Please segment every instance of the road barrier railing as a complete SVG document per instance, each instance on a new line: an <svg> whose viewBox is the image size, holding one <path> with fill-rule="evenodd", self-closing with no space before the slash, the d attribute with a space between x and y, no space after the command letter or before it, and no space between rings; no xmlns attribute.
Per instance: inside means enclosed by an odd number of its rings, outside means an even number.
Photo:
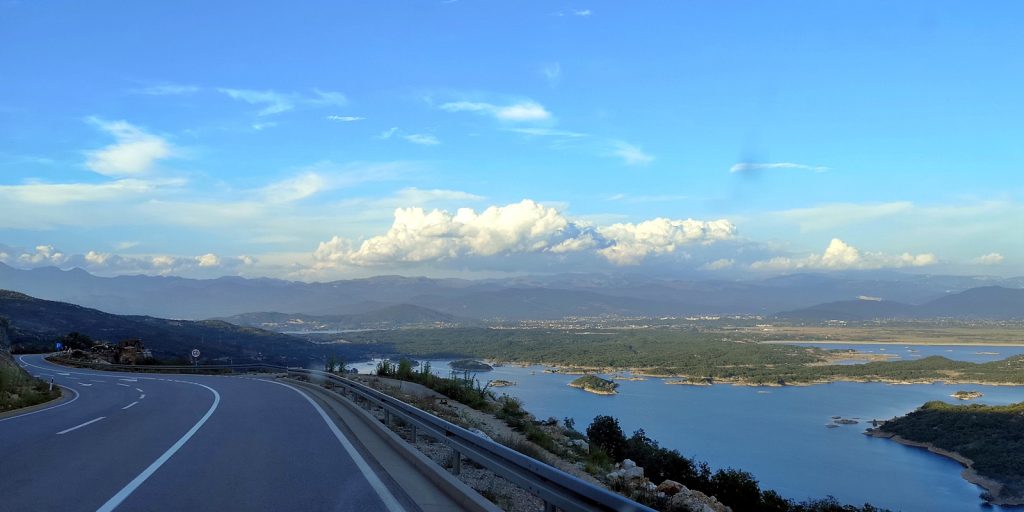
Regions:
<svg viewBox="0 0 1024 512"><path fill-rule="evenodd" d="M413 442L418 434L424 434L446 444L453 450L452 470L456 475L461 469L460 461L462 455L483 467L531 492L544 501L546 511L584 512L605 511L634 512L654 512L654 510L613 492L583 480L413 406L375 389L341 376L321 371L295 368L288 368L289 376L304 376L311 381L328 381L346 395L356 397L358 401L379 406L385 411L385 422L389 423L396 417L411 426Z"/></svg>
<svg viewBox="0 0 1024 512"><path fill-rule="evenodd" d="M106 371L148 373L217 374L248 373L256 372L265 373L284 373L288 371L288 367L264 363L253 363L206 365L133 365L98 363L57 356L50 356L46 360L68 366Z"/></svg>

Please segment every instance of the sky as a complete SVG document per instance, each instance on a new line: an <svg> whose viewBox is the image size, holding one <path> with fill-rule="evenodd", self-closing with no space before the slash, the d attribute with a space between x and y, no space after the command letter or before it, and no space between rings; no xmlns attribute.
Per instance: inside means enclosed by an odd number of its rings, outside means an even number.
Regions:
<svg viewBox="0 0 1024 512"><path fill-rule="evenodd" d="M17 267L81 267L98 274L233 275L322 280L383 274L474 277L561 272L622 272L732 279L792 273L892 269L900 272L1014 276L1024 274L1024 32L1018 28L1024 7L1020 2L653 2L591 1L154 2L0 1L0 262Z"/></svg>

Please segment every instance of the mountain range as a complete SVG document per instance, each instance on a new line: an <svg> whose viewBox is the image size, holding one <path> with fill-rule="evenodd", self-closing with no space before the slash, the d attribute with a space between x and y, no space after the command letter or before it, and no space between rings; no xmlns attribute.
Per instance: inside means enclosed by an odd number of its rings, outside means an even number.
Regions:
<svg viewBox="0 0 1024 512"><path fill-rule="evenodd" d="M226 318L248 313L267 312L333 317L379 312L398 305L414 306L465 321L493 320L556 319L574 316L665 316L714 315L769 315L871 295L894 303L922 304L973 288L995 286L1018 289L1024 287L1024 279L963 276L932 276L892 272L802 273L748 281L705 280L694 281L625 274L564 274L475 280L390 276L312 283L263 278L228 277L205 279L139 275L111 277L95 276L81 269L62 270L51 266L23 271L0 263L0 289L9 289L44 299L68 302L117 314L186 319ZM421 320L417 322L446 322L448 317L439 316L436 320ZM335 318L340 323L351 320Z"/></svg>
<svg viewBox="0 0 1024 512"><path fill-rule="evenodd" d="M1024 319L1024 289L993 286L986 286L971 289L939 298L917 305L871 298L832 302L778 314L777 318L788 320L818 322L833 320L848 321L863 321L881 319L936 319L945 318L997 320L1015 320Z"/></svg>

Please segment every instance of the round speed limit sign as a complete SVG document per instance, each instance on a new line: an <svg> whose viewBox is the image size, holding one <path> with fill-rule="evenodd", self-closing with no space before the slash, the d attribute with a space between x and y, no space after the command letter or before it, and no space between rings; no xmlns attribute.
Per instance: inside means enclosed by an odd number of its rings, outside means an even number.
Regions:
<svg viewBox="0 0 1024 512"><path fill-rule="evenodd" d="M193 349L191 352L191 356L194 358L198 358L200 355L200 351L197 349Z"/></svg>

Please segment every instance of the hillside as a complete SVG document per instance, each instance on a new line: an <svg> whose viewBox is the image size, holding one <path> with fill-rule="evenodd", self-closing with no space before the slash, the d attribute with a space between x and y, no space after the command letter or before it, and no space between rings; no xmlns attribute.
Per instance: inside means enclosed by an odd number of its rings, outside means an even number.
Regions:
<svg viewBox="0 0 1024 512"><path fill-rule="evenodd" d="M0 290L0 317L7 323L6 342L14 351L51 350L56 339L71 332L80 332L94 339L115 342L131 338L141 338L157 358L184 358L192 348L199 348L206 359L233 358L237 361L246 359L285 362L305 362L318 356L321 351L314 345L298 338L262 330L237 326L221 321L190 321L170 320L144 316L120 316L71 304L38 299L19 293Z"/></svg>
<svg viewBox="0 0 1024 512"><path fill-rule="evenodd" d="M947 318L1001 320L1017 320L1024 319L1024 289L992 286L974 288L952 294L918 305L914 305L891 301L875 300L859 300L831 302L797 310L779 313L778 318L790 320L818 322L831 320L860 321L880 319L928 319Z"/></svg>

